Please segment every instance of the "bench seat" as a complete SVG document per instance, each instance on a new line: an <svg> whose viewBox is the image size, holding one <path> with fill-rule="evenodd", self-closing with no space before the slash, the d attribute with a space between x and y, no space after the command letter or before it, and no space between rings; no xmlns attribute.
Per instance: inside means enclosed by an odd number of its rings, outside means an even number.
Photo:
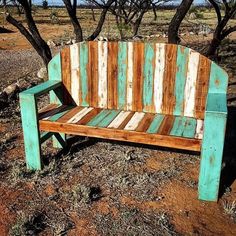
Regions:
<svg viewBox="0 0 236 236"><path fill-rule="evenodd" d="M39 127L41 131L55 132L59 131L63 133L97 137L125 141L136 142L157 145L195 151L200 151L201 141L203 134L203 120L190 117L170 115L158 114L143 112L125 111L114 109L104 109L92 107L72 106L51 104L39 112Z"/></svg>

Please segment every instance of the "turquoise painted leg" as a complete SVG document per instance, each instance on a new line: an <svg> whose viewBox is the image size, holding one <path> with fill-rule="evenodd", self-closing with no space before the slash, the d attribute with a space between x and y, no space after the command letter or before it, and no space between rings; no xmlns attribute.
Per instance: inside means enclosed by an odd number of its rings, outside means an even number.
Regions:
<svg viewBox="0 0 236 236"><path fill-rule="evenodd" d="M36 99L34 95L24 94L20 94L20 104L21 108L22 124L24 137L25 151L27 169L34 170L39 170L42 168L41 155L40 136L39 127L38 129L37 108Z"/></svg>
<svg viewBox="0 0 236 236"><path fill-rule="evenodd" d="M224 142L226 122L226 115L222 113L206 113L204 127L204 134L202 146L201 157L200 169L199 182L199 199L209 201L217 201L218 199L219 186L220 180L222 161Z"/></svg>

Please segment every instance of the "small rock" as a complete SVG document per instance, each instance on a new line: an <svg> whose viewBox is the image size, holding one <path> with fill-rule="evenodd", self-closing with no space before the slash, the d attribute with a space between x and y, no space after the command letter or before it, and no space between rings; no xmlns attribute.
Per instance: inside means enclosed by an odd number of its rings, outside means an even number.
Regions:
<svg viewBox="0 0 236 236"><path fill-rule="evenodd" d="M56 45L53 40L48 40L47 43L48 46L51 47L55 47Z"/></svg>
<svg viewBox="0 0 236 236"><path fill-rule="evenodd" d="M68 40L65 44L67 45L71 45L72 43L72 39Z"/></svg>
<svg viewBox="0 0 236 236"><path fill-rule="evenodd" d="M46 67L42 67L37 73L37 77L41 79L46 79L47 77L47 71Z"/></svg>
<svg viewBox="0 0 236 236"><path fill-rule="evenodd" d="M16 95L16 93L19 89L19 87L17 83L13 84L12 84L7 87L2 91L7 94L8 97L10 97L14 95L15 93Z"/></svg>
<svg viewBox="0 0 236 236"><path fill-rule="evenodd" d="M72 44L75 44L76 42L76 40L74 38L72 41Z"/></svg>
<svg viewBox="0 0 236 236"><path fill-rule="evenodd" d="M192 32L189 32L190 35L194 35L195 33L191 31Z"/></svg>
<svg viewBox="0 0 236 236"><path fill-rule="evenodd" d="M189 15L189 19L193 20L198 18L197 17L195 13L193 12Z"/></svg>

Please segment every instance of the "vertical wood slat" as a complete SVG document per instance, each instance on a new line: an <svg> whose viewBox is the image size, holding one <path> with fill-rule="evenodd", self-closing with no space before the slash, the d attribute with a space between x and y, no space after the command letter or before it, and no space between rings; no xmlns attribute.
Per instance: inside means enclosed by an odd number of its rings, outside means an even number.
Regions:
<svg viewBox="0 0 236 236"><path fill-rule="evenodd" d="M133 77L134 79L133 72L133 64L134 62L133 57L134 53L133 46L133 42L128 42L128 53L127 58L128 56L127 67L127 96L126 101L127 99L126 105L126 109L128 110L132 110L132 106L133 90Z"/></svg>
<svg viewBox="0 0 236 236"><path fill-rule="evenodd" d="M190 49L189 59L188 68L187 74L186 81L184 96L185 101L184 106L184 116L186 116L193 117L194 115L195 100L196 86L197 75L198 71L199 57L199 53L194 51Z"/></svg>
<svg viewBox="0 0 236 236"><path fill-rule="evenodd" d="M88 72L88 54L89 52L88 47L88 43L86 42L84 42L79 44L80 46L79 50L80 52L80 58L79 56L80 64L80 86L79 97L81 106L89 106L90 99L89 94L89 90L90 86Z"/></svg>
<svg viewBox="0 0 236 236"><path fill-rule="evenodd" d="M177 45L170 45L166 44L165 51L165 69L164 76L163 89L163 93L162 112L165 114L173 114L175 103L175 92L174 94L175 88L175 81L176 69L177 49Z"/></svg>
<svg viewBox="0 0 236 236"><path fill-rule="evenodd" d="M63 92L64 100L64 104L70 104L71 102L71 96L70 98L71 90L71 71L70 54L70 49L68 46L61 51L61 55L62 73L62 79L64 87L65 88Z"/></svg>
<svg viewBox="0 0 236 236"><path fill-rule="evenodd" d="M108 108L111 109L116 109L117 107L117 85L118 81L117 77L118 73L117 69L118 61L118 43L116 42L108 42L108 66L107 70L108 82Z"/></svg>
<svg viewBox="0 0 236 236"><path fill-rule="evenodd" d="M144 73L143 92L143 111L148 112L155 112L154 105L154 95L153 97L154 89L154 85L153 87L154 82L154 78L155 58L155 44L146 43L145 45L145 49L144 68Z"/></svg>
<svg viewBox="0 0 236 236"><path fill-rule="evenodd" d="M107 70L108 60L107 62L108 56L108 42L98 41L98 107L103 108L107 108L107 97L108 99L107 92L108 94Z"/></svg>
<svg viewBox="0 0 236 236"><path fill-rule="evenodd" d="M211 63L209 59L203 56L200 56L199 60L198 73L196 84L195 104L194 113L195 111L195 113L194 117L202 119L204 118L204 116L206 105L206 100L208 91L209 79Z"/></svg>
<svg viewBox="0 0 236 236"><path fill-rule="evenodd" d="M80 88L79 83L80 79L79 75L80 75L79 67L80 69L79 60L79 46L78 44L74 44L70 46L70 53L71 71L71 95L73 99L77 106L81 105L80 104L79 97L79 92Z"/></svg>
<svg viewBox="0 0 236 236"><path fill-rule="evenodd" d="M174 115L183 115L184 111L184 95L186 80L188 66L189 54L189 48L184 47L179 45L178 48L177 53L176 70L175 89L175 100Z"/></svg>
<svg viewBox="0 0 236 236"><path fill-rule="evenodd" d="M155 112L158 113L162 113L162 109L163 93L163 81L164 77L165 61L165 44L156 44L156 50L155 48L156 54L155 66L154 81L154 100Z"/></svg>
<svg viewBox="0 0 236 236"><path fill-rule="evenodd" d="M143 109L143 104L142 100L143 94L143 76L144 56L144 45L145 44L141 43L134 42L133 45L134 54L133 59L134 66L133 67L134 72L133 75L133 88L132 109L135 111L142 111Z"/></svg>
<svg viewBox="0 0 236 236"><path fill-rule="evenodd" d="M119 49L118 56L118 68L117 87L117 108L120 109L125 109L126 107L126 99L127 93L126 95L127 81L127 45L129 45L125 42L119 42L118 47L119 45L118 51Z"/></svg>
<svg viewBox="0 0 236 236"><path fill-rule="evenodd" d="M94 41L89 41L88 44L88 64L87 68L88 78L87 85L88 83L88 97L89 105L93 107L98 107L98 76L99 78L98 69L99 71L98 65L98 42Z"/></svg>

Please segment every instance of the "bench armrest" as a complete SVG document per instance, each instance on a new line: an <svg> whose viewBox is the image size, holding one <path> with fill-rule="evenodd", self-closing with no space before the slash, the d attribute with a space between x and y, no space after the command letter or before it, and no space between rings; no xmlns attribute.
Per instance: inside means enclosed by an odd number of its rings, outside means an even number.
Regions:
<svg viewBox="0 0 236 236"><path fill-rule="evenodd" d="M227 98L225 93L209 93L207 97L207 102L206 106L205 115L206 117L206 114L214 113L215 114L220 114L226 116L227 116Z"/></svg>
<svg viewBox="0 0 236 236"><path fill-rule="evenodd" d="M31 88L24 91L20 93L20 96L28 96L26 95L37 97L44 94L61 86L62 86L62 82L57 80L50 80L46 82L45 82Z"/></svg>

